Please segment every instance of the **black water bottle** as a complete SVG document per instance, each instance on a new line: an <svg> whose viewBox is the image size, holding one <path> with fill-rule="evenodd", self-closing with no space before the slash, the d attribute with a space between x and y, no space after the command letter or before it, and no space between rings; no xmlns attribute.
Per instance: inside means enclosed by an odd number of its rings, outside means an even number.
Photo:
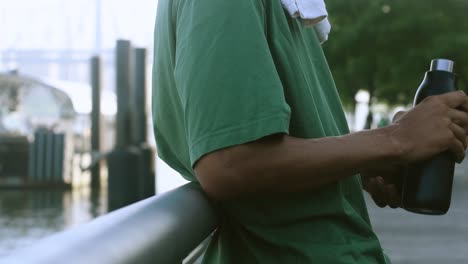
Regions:
<svg viewBox="0 0 468 264"><path fill-rule="evenodd" d="M454 155L447 151L435 156L427 160L408 165L405 173L402 191L402 207L408 211L416 213L432 215L444 215L449 209L451 200L455 161ZM453 72L453 68L454 62L446 59L433 59L430 70L426 73L424 79L416 93L414 101L414 105L419 103L428 96L437 95L457 90L456 83L456 76Z"/></svg>

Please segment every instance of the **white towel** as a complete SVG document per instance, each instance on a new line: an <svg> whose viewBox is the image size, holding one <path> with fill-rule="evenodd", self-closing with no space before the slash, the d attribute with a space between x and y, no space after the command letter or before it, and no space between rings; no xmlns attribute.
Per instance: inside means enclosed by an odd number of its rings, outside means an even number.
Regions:
<svg viewBox="0 0 468 264"><path fill-rule="evenodd" d="M328 20L328 15L325 4L324 0L281 0L284 7L290 14L294 18L300 17L304 26L307 27L314 27L320 42L323 43L328 39L328 35L331 29L331 26Z"/></svg>

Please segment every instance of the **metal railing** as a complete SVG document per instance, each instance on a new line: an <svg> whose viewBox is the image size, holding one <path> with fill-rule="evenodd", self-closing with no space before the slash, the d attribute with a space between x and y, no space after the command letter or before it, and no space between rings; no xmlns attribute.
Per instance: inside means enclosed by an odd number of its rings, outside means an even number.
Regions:
<svg viewBox="0 0 468 264"><path fill-rule="evenodd" d="M160 264L171 263L192 263L203 253L207 238L216 228L218 219L208 200L198 185L194 183L189 183L170 192L150 198L118 210L98 218L89 223L44 239L27 248L19 250L1 259L0 263L45 264L63 263L74 264L90 263L111 264L156 263Z"/></svg>

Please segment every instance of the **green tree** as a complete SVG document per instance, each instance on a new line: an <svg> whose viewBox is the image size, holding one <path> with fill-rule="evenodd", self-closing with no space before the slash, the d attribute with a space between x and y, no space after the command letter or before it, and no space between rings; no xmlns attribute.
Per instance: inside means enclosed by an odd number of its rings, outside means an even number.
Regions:
<svg viewBox="0 0 468 264"><path fill-rule="evenodd" d="M359 89L368 90L372 97L391 104L410 104L414 94L423 77L424 72L428 69L430 60L434 58L447 58L456 61L456 70L462 87L468 84L466 77L468 73L468 67L463 63L468 62L468 36L464 27L468 1L458 0L414 0L410 1L400 0L355 0L351 1L335 0L328 0L327 4L331 22L333 26L329 41L324 44L324 49L343 101L346 106L354 106L354 96Z"/></svg>

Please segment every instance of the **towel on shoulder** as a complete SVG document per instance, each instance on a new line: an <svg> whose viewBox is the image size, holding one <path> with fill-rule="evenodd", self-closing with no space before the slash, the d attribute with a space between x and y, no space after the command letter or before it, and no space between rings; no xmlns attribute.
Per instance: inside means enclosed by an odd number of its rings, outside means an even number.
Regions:
<svg viewBox="0 0 468 264"><path fill-rule="evenodd" d="M328 14L324 0L281 0L284 7L289 13L292 17L302 19L302 24L306 27L314 27L314 28L321 43L325 42L328 38L328 35L331 29L331 26L328 20Z"/></svg>

